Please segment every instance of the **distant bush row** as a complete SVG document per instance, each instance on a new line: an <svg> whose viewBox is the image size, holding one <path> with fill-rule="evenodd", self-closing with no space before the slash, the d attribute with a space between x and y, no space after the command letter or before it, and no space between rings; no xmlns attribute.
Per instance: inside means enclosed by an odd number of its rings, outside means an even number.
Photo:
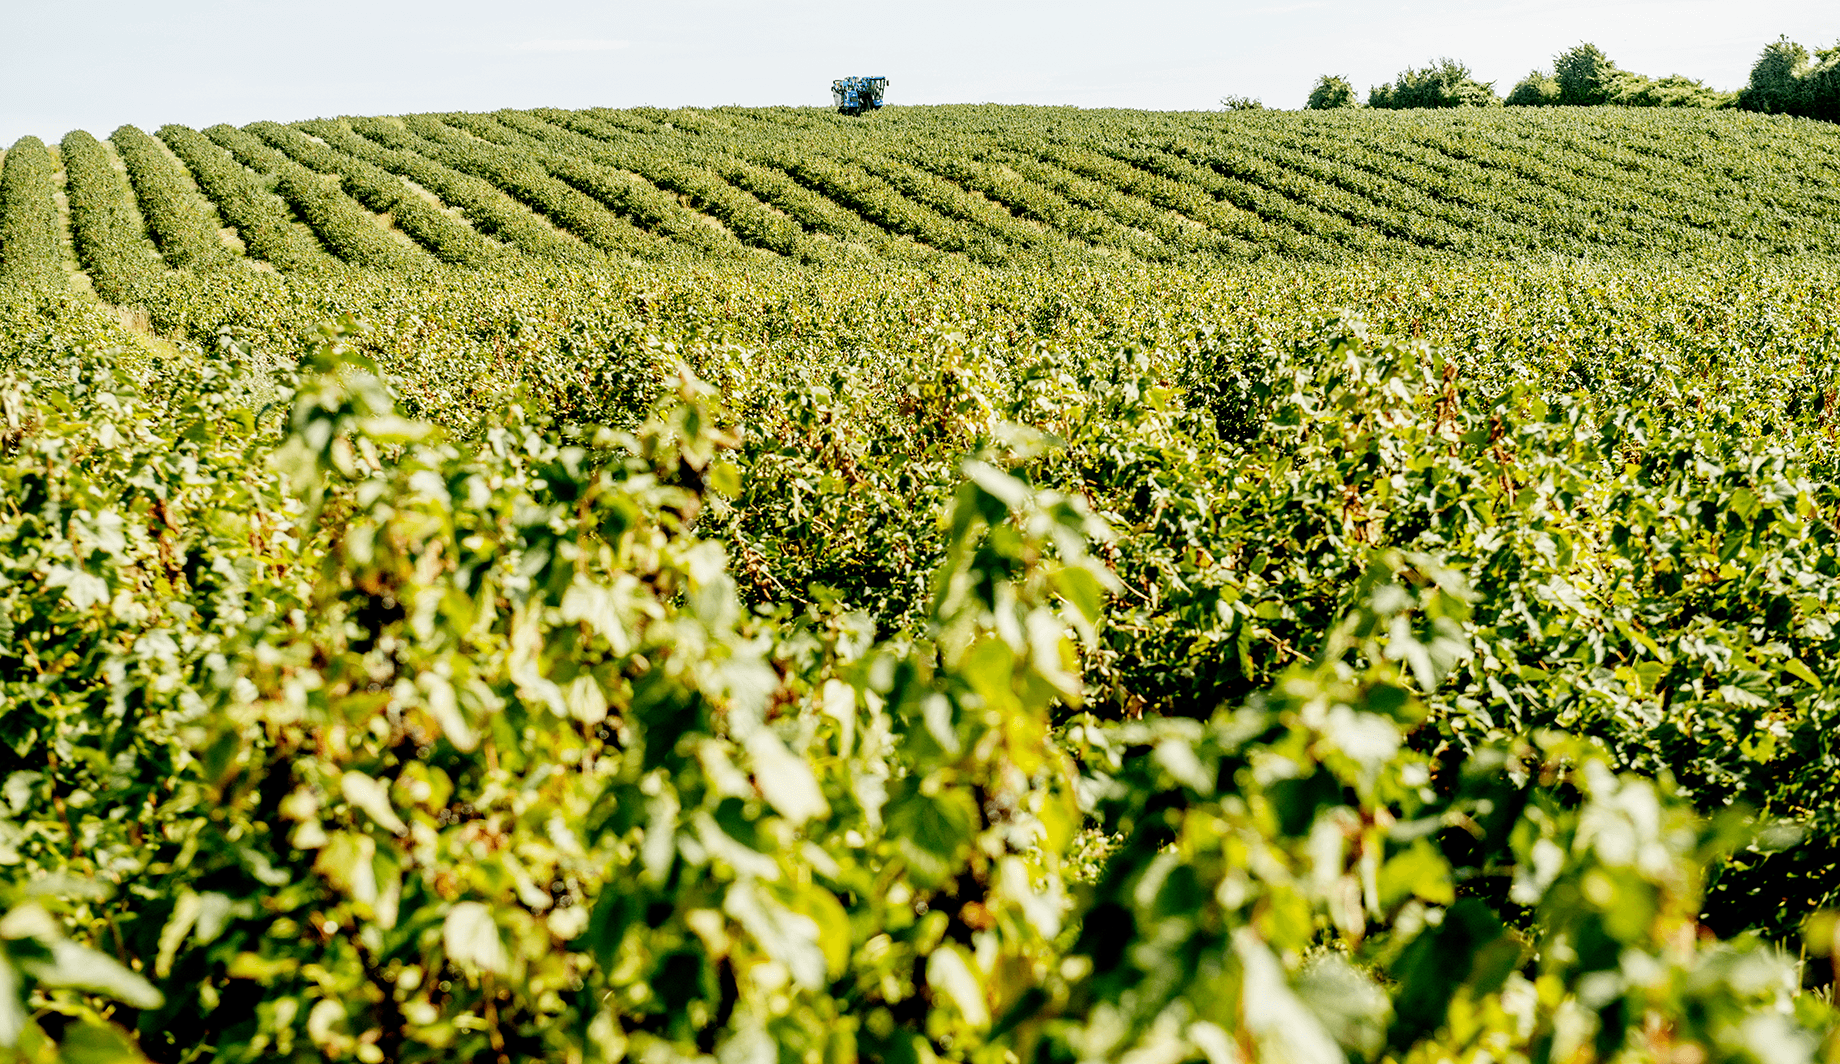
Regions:
<svg viewBox="0 0 1840 1064"><path fill-rule="evenodd" d="M1753 67L1748 86L1739 92L1725 92L1680 75L1656 78L1621 69L1597 46L1585 42L1555 57L1551 70L1534 70L1515 85L1504 99L1496 95L1494 83L1478 81L1465 64L1445 57L1422 68L1406 68L1392 83L1371 87L1365 105L1385 109L1511 106L1607 106L1733 108L1771 113L1786 113L1840 122L1840 45L1813 53L1784 37L1766 47ZM1345 76L1325 75L1319 78L1304 107L1325 110L1363 106L1353 85Z"/></svg>

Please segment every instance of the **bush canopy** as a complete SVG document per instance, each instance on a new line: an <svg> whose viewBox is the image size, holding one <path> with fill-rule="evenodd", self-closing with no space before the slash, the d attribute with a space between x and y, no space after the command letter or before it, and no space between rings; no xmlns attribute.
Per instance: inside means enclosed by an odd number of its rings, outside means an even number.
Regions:
<svg viewBox="0 0 1840 1064"><path fill-rule="evenodd" d="M1485 107L1499 105L1501 101L1494 93L1493 84L1477 81L1466 65L1449 58L1443 58L1423 68L1409 68L1399 74L1392 84L1371 87L1368 102L1369 107L1387 109Z"/></svg>

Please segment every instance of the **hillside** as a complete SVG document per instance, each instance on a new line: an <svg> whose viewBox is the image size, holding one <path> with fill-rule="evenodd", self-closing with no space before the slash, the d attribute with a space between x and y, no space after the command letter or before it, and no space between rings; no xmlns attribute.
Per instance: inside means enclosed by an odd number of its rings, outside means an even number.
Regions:
<svg viewBox="0 0 1840 1064"><path fill-rule="evenodd" d="M988 264L1101 257L1220 263L1276 255L1326 260L1357 254L1677 253L1738 246L1775 252L1840 250L1840 128L1740 113L1694 114L1598 109L1354 113L1176 114L988 106L891 109L860 121L817 110L539 111L349 119L159 131L157 142L127 127L105 144L73 132L55 160L30 138L9 152L4 275L54 280L64 265L52 244L65 240L100 289L116 293L159 264L194 267L240 254L290 272L343 262L365 268L488 264L505 254L584 263L605 256L734 258L762 254L820 263L866 254L916 261L944 253ZM221 224L237 234L234 251L205 231ZM65 191L71 209L54 214L53 192Z"/></svg>
<svg viewBox="0 0 1840 1064"><path fill-rule="evenodd" d="M1840 1064L1840 417L1840 131L1797 119L1624 111L1184 115L964 106L891 110L857 122L814 110L515 112L120 131L13 145L0 180L0 1064L357 1061L361 1064L936 1062Z"/></svg>

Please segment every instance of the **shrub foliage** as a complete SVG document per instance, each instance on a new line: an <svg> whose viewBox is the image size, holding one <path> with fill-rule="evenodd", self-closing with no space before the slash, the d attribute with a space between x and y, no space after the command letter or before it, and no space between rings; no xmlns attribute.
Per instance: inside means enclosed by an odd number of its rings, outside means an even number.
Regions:
<svg viewBox="0 0 1840 1064"><path fill-rule="evenodd" d="M1476 81L1467 65L1445 57L1423 68L1406 68L1392 83L1373 87L1369 91L1368 106L1383 109L1482 107L1499 105L1501 101L1494 93L1493 84Z"/></svg>
<svg viewBox="0 0 1840 1064"><path fill-rule="evenodd" d="M67 283L9 282L0 304L0 1060L700 1061L1808 1061L1840 1059L1831 991L1840 830L1840 492L1833 445L1840 292L1832 249L1830 129L1760 116L1590 112L1180 116L967 108L890 113L871 127L793 109L451 115L135 132L13 149L0 176L0 256L66 277L58 164L76 260L114 307Z"/></svg>

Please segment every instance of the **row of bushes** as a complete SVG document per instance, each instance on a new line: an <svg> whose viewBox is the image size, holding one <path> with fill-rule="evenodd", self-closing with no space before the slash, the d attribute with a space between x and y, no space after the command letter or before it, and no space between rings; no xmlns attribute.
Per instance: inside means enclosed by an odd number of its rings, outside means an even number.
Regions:
<svg viewBox="0 0 1840 1064"><path fill-rule="evenodd" d="M1784 37L1766 47L1754 66L1747 87L1739 92L1720 91L1681 75L1656 78L1621 69L1596 45L1584 42L1555 57L1552 69L1535 69L1517 83L1504 99L1495 94L1494 83L1478 81L1466 65L1446 57L1422 68L1407 68L1391 83L1370 88L1366 106L1385 109L1509 106L1615 106L1730 108L1840 120L1840 45L1813 53ZM1305 109L1322 110L1361 107L1361 101L1351 81L1339 75L1320 76L1306 102Z"/></svg>
<svg viewBox="0 0 1840 1064"><path fill-rule="evenodd" d="M444 262L468 266L485 266L498 257L500 250L468 225L416 193L404 179L370 163L342 153L296 129L271 122L257 122L245 129L287 154L292 159L317 172L338 177L347 193L370 210L389 216L395 225Z"/></svg>
<svg viewBox="0 0 1840 1064"><path fill-rule="evenodd" d="M589 160L628 169L660 188L684 197L692 207L720 220L740 241L806 262L827 262L839 257L834 245L812 238L798 221L772 208L753 195L719 178L699 157L684 151L666 152L622 130L596 123L591 117L546 111L529 113L503 112L497 116L504 124L543 142L556 151L571 151Z"/></svg>
<svg viewBox="0 0 1840 1064"><path fill-rule="evenodd" d="M173 124L162 127L158 134L187 167L227 221L235 227L250 254L283 270L314 269L336 262L303 230L296 229L292 215L280 199L222 148L194 129Z"/></svg>
<svg viewBox="0 0 1840 1064"><path fill-rule="evenodd" d="M56 166L46 146L38 138L27 136L15 144L5 155L4 168L0 172L0 285L61 287L65 282L60 245L60 223L54 198Z"/></svg>
<svg viewBox="0 0 1840 1064"><path fill-rule="evenodd" d="M588 245L609 254L648 258L666 257L669 252L665 242L632 224L628 219L609 210L596 199L552 175L519 152L473 137L468 137L431 115L413 115L404 117L409 149L468 175L488 182L564 231L572 234Z"/></svg>
<svg viewBox="0 0 1840 1064"><path fill-rule="evenodd" d="M427 261L414 249L397 243L365 208L343 192L338 184L299 164L249 132L223 123L206 129L204 134L244 165L273 184L274 190L317 235L324 246L344 261L363 267L382 269L410 268Z"/></svg>
<svg viewBox="0 0 1840 1064"><path fill-rule="evenodd" d="M376 118L355 118L343 121L317 120L300 124L299 129L321 139L341 153L382 168L416 183L458 210L479 231L533 257L565 262L589 261L588 248L549 227L490 183L419 155L413 149L414 139L401 127Z"/></svg>
<svg viewBox="0 0 1840 1064"><path fill-rule="evenodd" d="M175 267L201 268L228 262L229 254L220 236L218 221L191 185L181 167L151 136L133 125L124 125L111 134L111 141L123 163L150 234L167 263Z"/></svg>
<svg viewBox="0 0 1840 1064"><path fill-rule="evenodd" d="M59 148L64 162L72 236L78 260L90 278L98 295L112 304L134 303L136 293L163 268L145 242L145 229L132 207L132 194L125 177L114 169L106 150L93 135L79 130L67 134Z"/></svg>
<svg viewBox="0 0 1840 1064"><path fill-rule="evenodd" d="M442 121L483 141L519 152L553 176L589 196L643 230L718 255L734 255L742 250L727 232L710 227L705 217L685 206L675 194L657 187L625 166L618 159L578 157L551 142L550 128L539 122L532 126L502 121L500 116L455 113L441 116Z"/></svg>

